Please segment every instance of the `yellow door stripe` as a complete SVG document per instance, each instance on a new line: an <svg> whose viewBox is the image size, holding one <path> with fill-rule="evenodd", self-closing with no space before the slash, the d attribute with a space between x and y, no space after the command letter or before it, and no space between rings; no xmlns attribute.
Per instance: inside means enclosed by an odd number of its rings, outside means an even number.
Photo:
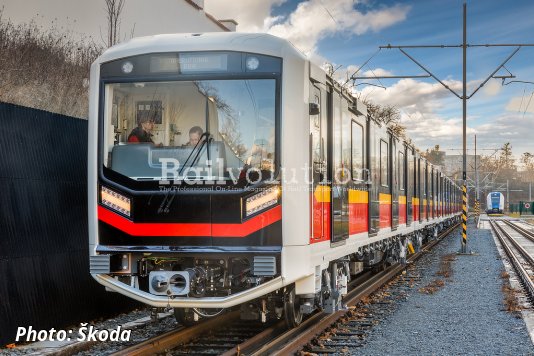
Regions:
<svg viewBox="0 0 534 356"><path fill-rule="evenodd" d="M349 190L349 198L348 196L349 203L363 203L367 204L368 202L368 193L367 191L355 190L351 190L353 189Z"/></svg>
<svg viewBox="0 0 534 356"><path fill-rule="evenodd" d="M406 196L399 196L399 204L401 204L405 205L406 203Z"/></svg>
<svg viewBox="0 0 534 356"><path fill-rule="evenodd" d="M389 194L379 193L379 204L391 204L391 194Z"/></svg>
<svg viewBox="0 0 534 356"><path fill-rule="evenodd" d="M320 203L329 203L330 201L330 187L328 186L324 186L318 185L315 190L314 193L315 200Z"/></svg>

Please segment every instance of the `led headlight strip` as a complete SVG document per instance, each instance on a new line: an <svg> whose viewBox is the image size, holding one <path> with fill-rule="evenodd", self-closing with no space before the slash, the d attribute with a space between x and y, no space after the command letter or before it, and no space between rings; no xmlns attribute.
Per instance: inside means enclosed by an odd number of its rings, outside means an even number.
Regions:
<svg viewBox="0 0 534 356"><path fill-rule="evenodd" d="M130 213L131 209L130 199L105 187L101 187L101 200L102 204L108 207L129 217L130 217Z"/></svg>
<svg viewBox="0 0 534 356"><path fill-rule="evenodd" d="M276 204L278 201L280 193L280 188L276 186L266 189L259 193L247 198L246 201L246 216L249 216L255 213L265 209Z"/></svg>

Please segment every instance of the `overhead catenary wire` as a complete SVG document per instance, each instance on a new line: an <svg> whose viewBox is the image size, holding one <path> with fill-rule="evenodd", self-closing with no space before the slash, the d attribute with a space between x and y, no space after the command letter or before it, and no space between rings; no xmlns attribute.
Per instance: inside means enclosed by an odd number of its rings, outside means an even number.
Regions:
<svg viewBox="0 0 534 356"><path fill-rule="evenodd" d="M530 104L533 96L534 94L534 90L531 94L531 95L526 106L523 114L523 118L524 118Z"/></svg>
<svg viewBox="0 0 534 356"><path fill-rule="evenodd" d="M524 89L520 104L519 108L518 109L518 114L521 110L522 106L525 94L526 94L526 87L525 85Z"/></svg>

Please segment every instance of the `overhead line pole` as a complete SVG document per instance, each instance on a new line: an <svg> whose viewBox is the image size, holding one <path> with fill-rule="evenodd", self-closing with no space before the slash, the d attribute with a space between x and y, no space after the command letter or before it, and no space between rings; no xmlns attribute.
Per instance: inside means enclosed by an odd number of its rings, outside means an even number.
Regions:
<svg viewBox="0 0 534 356"><path fill-rule="evenodd" d="M467 167L467 161L466 129L467 103L467 82L466 78L467 58L467 31L466 27L467 7L465 2L463 5L463 47L462 45L463 53L463 94L462 98L463 110L463 170L462 205L462 240L460 253L464 254L467 253L467 173L466 175Z"/></svg>
<svg viewBox="0 0 534 356"><path fill-rule="evenodd" d="M503 66L518 52L521 47L534 47L534 44L523 43L515 44L467 44L467 4L463 3L463 41L461 45L391 45L379 46L379 49L399 49L402 53L434 79L456 96L462 100L463 122L462 121L463 133L463 171L462 178L463 182L462 193L463 200L462 209L462 228L463 226L461 248L460 253L467 253L467 164L466 131L467 127L466 123L467 119L467 99L469 99L492 78L504 79L507 78L516 78L508 71L511 75L503 76L498 76L494 75L502 68L506 68ZM407 52L403 50L409 48L462 48L463 57L462 76L462 94L461 96L411 56ZM470 94L472 95L467 95L467 47L518 47ZM385 76L359 77L355 76L356 72L350 78L354 80L359 79L380 79L397 78L400 76ZM418 76L401 76L404 78L413 78Z"/></svg>

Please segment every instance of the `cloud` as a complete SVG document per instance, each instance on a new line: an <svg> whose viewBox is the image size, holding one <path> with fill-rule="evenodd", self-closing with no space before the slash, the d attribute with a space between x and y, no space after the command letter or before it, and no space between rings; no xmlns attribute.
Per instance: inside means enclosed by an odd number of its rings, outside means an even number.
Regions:
<svg viewBox="0 0 534 356"><path fill-rule="evenodd" d="M355 94L364 100L369 100L374 103L392 105L405 110L411 113L433 114L436 110L441 109L444 105L442 100L451 97L451 93L440 84L438 83L419 82L412 79L402 79L397 82L385 90L372 87L366 87L361 91ZM457 92L461 92L462 85L461 81L447 80L443 82Z"/></svg>
<svg viewBox="0 0 534 356"><path fill-rule="evenodd" d="M489 81L488 81L482 89L482 92L487 96L495 96L499 94L502 90L502 85L500 81L498 80L493 79Z"/></svg>
<svg viewBox="0 0 534 356"><path fill-rule="evenodd" d="M534 121L533 115L523 115L523 113L507 113L498 116L495 120L482 125L477 126L475 129L477 136L477 141L484 142L485 148L501 148L505 142L512 142L512 152L517 158L524 152L529 152L534 153L534 148L532 145L532 125Z"/></svg>
<svg viewBox="0 0 534 356"><path fill-rule="evenodd" d="M316 52L317 43L322 39L337 33L346 33L350 35L360 35L370 31L377 31L405 20L410 7L403 5L397 5L390 7L383 7L377 10L370 10L364 13L356 9L354 0L310 0L299 4L293 13L284 19L277 18L276 21L269 20L264 23L274 23L271 27L264 29L269 33L287 39L303 52L310 53Z"/></svg>
<svg viewBox="0 0 534 356"><path fill-rule="evenodd" d="M265 32L265 29L270 27L282 19L279 17L270 17L272 7L283 4L287 0L253 0L239 1L233 0L229 1L213 0L205 0L205 10L219 19L234 19L239 23L238 27L238 31L243 32Z"/></svg>
<svg viewBox="0 0 534 356"><path fill-rule="evenodd" d="M514 97L510 99L505 108L506 110L511 111L523 113L527 112L528 113L534 113L534 91L531 95L526 94L521 97Z"/></svg>

